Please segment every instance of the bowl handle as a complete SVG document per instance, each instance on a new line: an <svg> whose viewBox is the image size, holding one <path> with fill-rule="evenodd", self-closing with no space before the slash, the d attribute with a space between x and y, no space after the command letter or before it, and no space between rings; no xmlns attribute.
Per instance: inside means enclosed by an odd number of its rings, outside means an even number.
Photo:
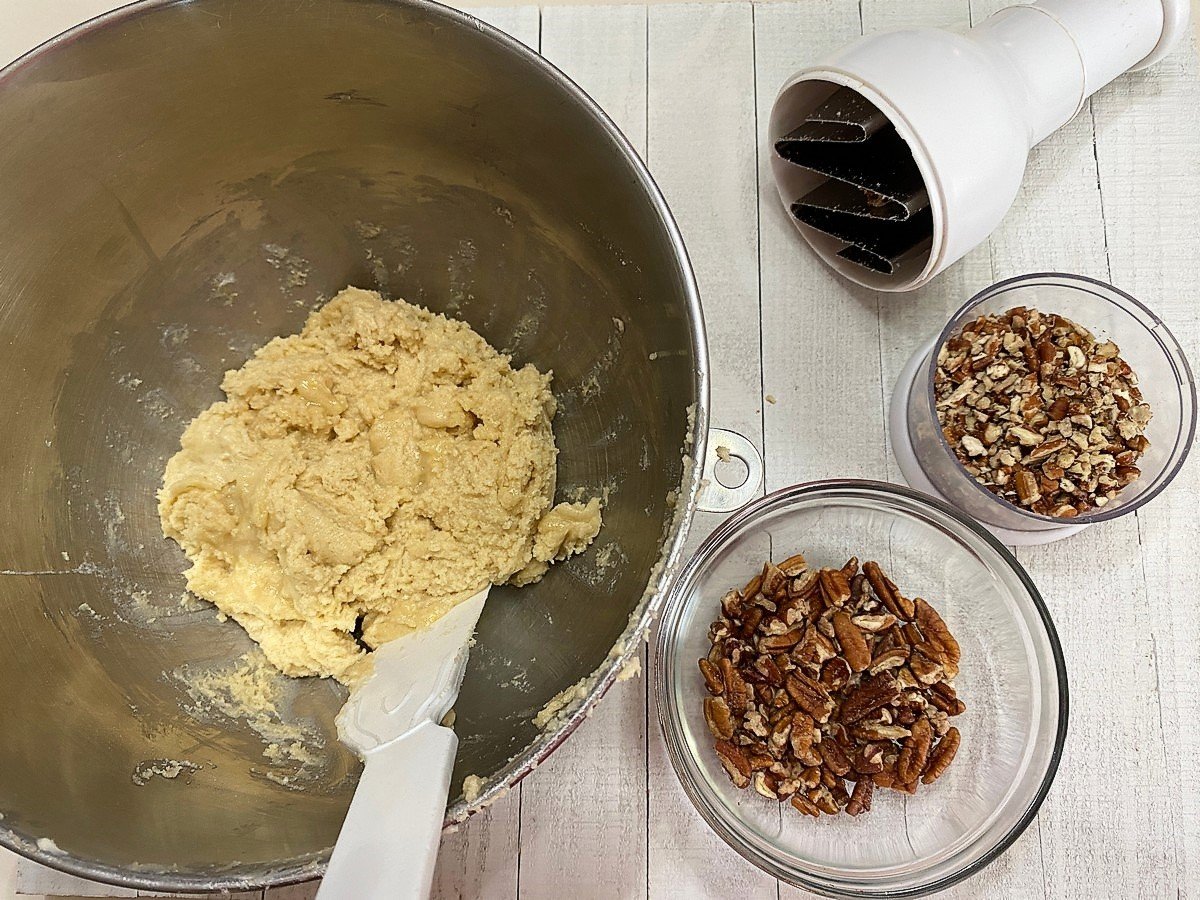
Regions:
<svg viewBox="0 0 1200 900"><path fill-rule="evenodd" d="M753 443L741 434L725 429L712 428L709 432L703 465L701 485L697 500L698 511L710 513L726 513L736 510L757 497L763 478L763 463L761 455ZM747 468L745 480L736 486L723 484L717 477L717 466L737 459Z"/></svg>

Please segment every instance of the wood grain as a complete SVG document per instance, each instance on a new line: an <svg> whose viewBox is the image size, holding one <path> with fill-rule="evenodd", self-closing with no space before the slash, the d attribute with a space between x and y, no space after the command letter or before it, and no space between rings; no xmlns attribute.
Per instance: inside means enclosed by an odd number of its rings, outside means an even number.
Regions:
<svg viewBox="0 0 1200 900"><path fill-rule="evenodd" d="M703 303L712 363L712 424L736 430L761 446L762 420L756 160L757 130L754 103L753 21L751 7L743 2L720 5L695 4L649 8L648 163L676 217L695 268ZM759 896L775 895L777 883L730 852L699 818L676 780L656 726L650 740L647 898ZM692 546L713 524L698 520L691 542ZM652 702L651 720L658 714Z"/></svg>
<svg viewBox="0 0 1200 900"><path fill-rule="evenodd" d="M647 816L646 693L644 681L640 678L615 684L591 718L522 787L520 867L521 897L553 900L562 896L563 885L573 884L576 897L603 896L607 885L643 885L646 881L646 834L643 826ZM566 9L549 7L542 12L542 54L564 70L611 116L639 153L646 154L646 9L640 6L601 6Z"/></svg>

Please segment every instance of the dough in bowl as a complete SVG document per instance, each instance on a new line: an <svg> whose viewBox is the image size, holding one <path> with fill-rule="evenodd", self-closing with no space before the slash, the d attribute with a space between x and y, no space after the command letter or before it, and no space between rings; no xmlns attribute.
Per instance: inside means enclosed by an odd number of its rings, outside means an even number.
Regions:
<svg viewBox="0 0 1200 900"><path fill-rule="evenodd" d="M550 563L585 549L601 527L599 500L553 506L557 453L551 424L555 409L550 376L529 365L517 369L467 325L401 301L386 301L376 293L348 287L309 318L300 334L273 339L240 369L227 372L221 385L227 398L199 414L182 435L181 448L168 462L158 500L163 531L181 544L192 564L186 575L189 589L241 624L273 664L289 675L327 675L350 683L366 671L367 648L428 624L489 583L528 583L542 577Z"/></svg>

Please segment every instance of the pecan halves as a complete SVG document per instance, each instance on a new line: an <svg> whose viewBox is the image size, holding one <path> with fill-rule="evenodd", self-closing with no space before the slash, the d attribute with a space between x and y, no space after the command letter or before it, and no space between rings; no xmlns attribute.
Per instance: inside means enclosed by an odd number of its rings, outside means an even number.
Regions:
<svg viewBox="0 0 1200 900"><path fill-rule="evenodd" d="M817 722L822 723L828 720L834 705L829 693L819 682L799 672L793 672L788 675L785 684L786 690L796 704Z"/></svg>
<svg viewBox="0 0 1200 900"><path fill-rule="evenodd" d="M841 719L844 724L850 725L864 718L875 710L890 703L900 695L898 684L889 676L885 674L863 680L844 702L841 709Z"/></svg>
<svg viewBox="0 0 1200 900"><path fill-rule="evenodd" d="M742 749L726 740L718 740L715 744L715 749L719 760L735 786L739 788L743 788L749 785L752 772L751 766L748 758Z"/></svg>
<svg viewBox="0 0 1200 900"><path fill-rule="evenodd" d="M871 662L871 653L863 633L854 623L846 612L838 609L832 616L832 622L837 639L841 647L843 656L853 672L861 672L868 668Z"/></svg>
<svg viewBox="0 0 1200 900"><path fill-rule="evenodd" d="M827 738L817 745L818 752L826 766L833 774L840 777L846 775L852 768L851 762L842 748L835 739Z"/></svg>
<svg viewBox="0 0 1200 900"><path fill-rule="evenodd" d="M915 602L915 611L918 624L927 641L941 649L942 658L938 660L946 670L948 678L952 680L957 671L961 656L960 646L949 630L939 613L935 610L923 599L917 598Z"/></svg>
<svg viewBox="0 0 1200 900"><path fill-rule="evenodd" d="M885 576L877 562L869 561L863 565L863 570L874 592L890 613L899 618L909 619L913 617L915 609L912 601L905 598L901 595L892 581Z"/></svg>
<svg viewBox="0 0 1200 900"><path fill-rule="evenodd" d="M906 785L916 781L921 775L925 767L929 753L933 735L932 727L927 719L921 718L912 726L911 733L905 740L897 762L897 781Z"/></svg>
<svg viewBox="0 0 1200 900"><path fill-rule="evenodd" d="M703 713L722 767L737 788L752 788L765 799L791 803L806 816L833 815L845 809L851 816L869 812L877 786L910 794L939 777L951 761L961 738L949 719L965 709L952 684L960 650L942 619L922 600L907 601L874 561L860 571L855 557L840 568L812 568L797 554L777 566L768 561L741 591L731 591L721 599L721 613L707 630L710 652L697 662L704 679Z"/></svg>
<svg viewBox="0 0 1200 900"><path fill-rule="evenodd" d="M733 737L734 724L728 704L724 698L719 696L705 698L704 705L704 715L710 730L715 737L727 740Z"/></svg>
<svg viewBox="0 0 1200 900"><path fill-rule="evenodd" d="M843 571L835 569L822 569L819 574L821 589L828 606L841 607L851 596L849 577Z"/></svg>
<svg viewBox="0 0 1200 900"><path fill-rule="evenodd" d="M713 665L708 659L700 659L698 664L705 681L707 689L713 694L718 695L723 693L724 689L724 680L717 666Z"/></svg>
<svg viewBox="0 0 1200 900"><path fill-rule="evenodd" d="M930 785L942 775L953 760L961 741L960 731L955 727L951 726L930 753L922 777L922 784Z"/></svg>

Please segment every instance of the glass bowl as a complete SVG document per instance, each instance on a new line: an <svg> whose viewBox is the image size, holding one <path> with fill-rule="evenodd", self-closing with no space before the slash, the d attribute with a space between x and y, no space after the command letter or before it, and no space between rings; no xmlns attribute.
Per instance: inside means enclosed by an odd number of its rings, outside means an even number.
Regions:
<svg viewBox="0 0 1200 900"><path fill-rule="evenodd" d="M1160 319L1136 299L1112 286L1083 276L1051 273L1025 275L999 282L973 297L953 316L931 346L920 351L921 363L906 370L912 381L897 390L907 387L906 432L912 455L908 459L940 495L981 522L1010 531L1029 533L1070 530L1130 513L1158 495L1177 474L1190 450L1196 427L1196 391L1192 372L1179 344ZM1003 312L1019 305L1061 315L1091 330L1098 338L1114 340L1135 373L1153 416L1145 433L1151 444L1139 462L1143 475L1122 490L1108 506L1068 519L1046 516L1018 507L988 491L965 472L944 437L936 415L933 378L936 370L936 350L979 315Z"/></svg>
<svg viewBox="0 0 1200 900"><path fill-rule="evenodd" d="M940 890L980 870L1011 845L1033 819L1056 773L1067 729L1068 687L1061 647L1045 604L1024 569L994 537L951 507L904 487L848 479L799 485L773 493L732 515L704 542L682 572L668 600L658 638L654 676L660 723L672 762L686 792L707 822L733 849L764 870L795 885L835 898L916 896ZM734 787L718 762L702 708L705 686L696 662L710 651L707 631L727 590L746 584L768 557L781 560L800 551L812 566L840 566L851 556L878 561L907 597L925 597L942 615L963 649L956 687L968 710L953 721L962 733L961 750L942 778L911 796L888 790L877 790L872 811L856 818L843 814L810 819L791 807Z"/></svg>

